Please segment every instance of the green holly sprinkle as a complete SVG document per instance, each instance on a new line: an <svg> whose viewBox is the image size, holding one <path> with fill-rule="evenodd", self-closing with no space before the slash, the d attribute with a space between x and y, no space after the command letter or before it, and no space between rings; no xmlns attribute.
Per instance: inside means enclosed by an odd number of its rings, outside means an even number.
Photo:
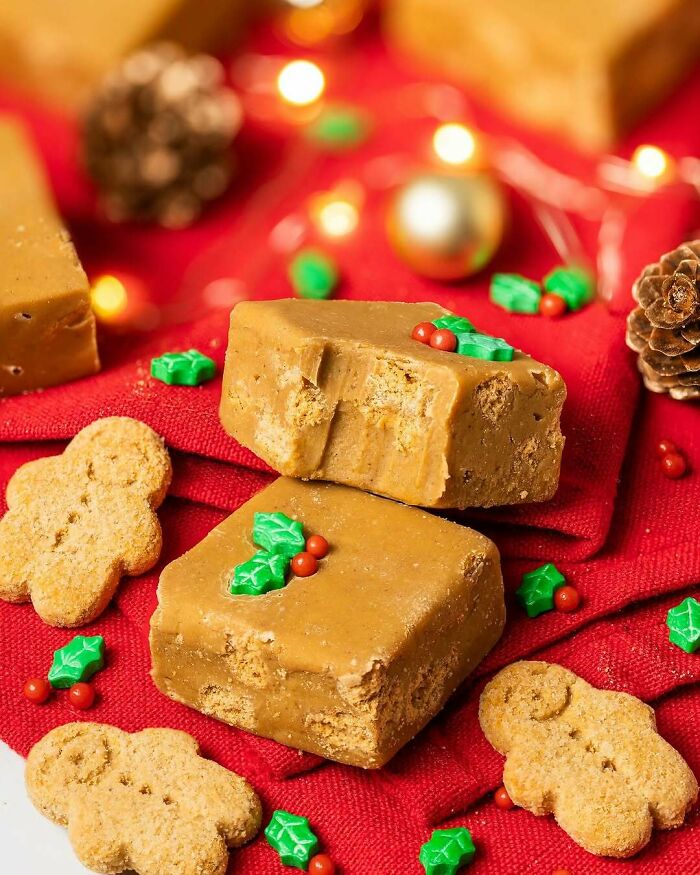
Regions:
<svg viewBox="0 0 700 875"><path fill-rule="evenodd" d="M477 330L468 318L453 315L445 315L431 322L437 329L449 329L456 335L463 333L473 333Z"/></svg>
<svg viewBox="0 0 700 875"><path fill-rule="evenodd" d="M554 606L554 591L566 583L565 578L552 563L547 563L530 572L523 575L522 582L516 593L516 597L531 619L545 612L552 610Z"/></svg>
<svg viewBox="0 0 700 875"><path fill-rule="evenodd" d="M306 128L306 136L316 144L330 151L338 151L356 146L366 139L369 127L366 116L362 112L351 107L344 107L337 106L326 108L317 119Z"/></svg>
<svg viewBox="0 0 700 875"><path fill-rule="evenodd" d="M458 345L456 350L459 354L484 360L497 361L512 361L514 353L514 348L508 344L505 340L476 332L469 333L465 332L457 336Z"/></svg>
<svg viewBox="0 0 700 875"><path fill-rule="evenodd" d="M283 864L303 870L307 868L311 856L316 852L318 845L318 840L310 828L308 818L295 815L283 810L276 810L264 832L267 840L273 849L277 851Z"/></svg>
<svg viewBox="0 0 700 875"><path fill-rule="evenodd" d="M668 611L666 624L669 629L669 640L687 653L693 653L700 648L700 604L694 597L688 597L678 605Z"/></svg>
<svg viewBox="0 0 700 875"><path fill-rule="evenodd" d="M86 681L104 666L104 639L101 635L89 637L78 635L63 647L54 652L53 661L48 674L48 680L53 688L66 689L77 683Z"/></svg>
<svg viewBox="0 0 700 875"><path fill-rule="evenodd" d="M216 365L214 360L204 355L194 348L184 352L166 353L157 358L153 358L151 362L151 376L156 379L168 385L197 386L213 378L216 372Z"/></svg>
<svg viewBox="0 0 700 875"><path fill-rule="evenodd" d="M490 292L490 297L493 302L510 312L528 314L534 314L538 313L541 296L541 290L539 284L520 275L504 273L496 273L491 277Z"/></svg>
<svg viewBox="0 0 700 875"><path fill-rule="evenodd" d="M289 565L290 557L281 553L274 554L263 550L256 553L251 559L237 565L234 569L233 579L230 584L229 591L231 595L259 595L284 587L286 580L286 575Z"/></svg>
<svg viewBox="0 0 700 875"><path fill-rule="evenodd" d="M592 300L595 292L595 282L593 277L586 271L580 268L572 267L557 267L545 276L543 284L546 291L558 295L564 299L569 309L573 311L580 309Z"/></svg>
<svg viewBox="0 0 700 875"><path fill-rule="evenodd" d="M469 830L463 826L455 828L434 830L430 840L420 847L419 859L425 870L426 875L455 875L459 869L468 864L473 860L476 850Z"/></svg>
<svg viewBox="0 0 700 875"><path fill-rule="evenodd" d="M302 523L291 519L282 512L275 512L267 513L258 512L254 513L253 538L254 543L271 553L278 553L283 554L290 558L305 549L305 542Z"/></svg>
<svg viewBox="0 0 700 875"><path fill-rule="evenodd" d="M314 299L327 299L332 295L338 283L338 271L335 261L319 250L313 249L305 249L296 254L290 263L288 271L289 278L295 293L300 297Z"/></svg>

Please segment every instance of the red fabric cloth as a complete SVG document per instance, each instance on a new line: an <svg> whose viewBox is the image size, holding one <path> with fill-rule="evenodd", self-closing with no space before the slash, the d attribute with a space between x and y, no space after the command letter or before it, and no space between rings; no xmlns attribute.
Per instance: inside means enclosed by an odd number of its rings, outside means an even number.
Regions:
<svg viewBox="0 0 700 875"><path fill-rule="evenodd" d="M658 704L659 728L700 774L700 746L694 730L700 717L700 661L667 643L665 614L700 578L697 519L700 478L700 432L697 406L639 394L633 357L623 346L623 325L631 281L642 266L686 237L694 217L690 199L679 191L618 205L628 213L619 285L610 308L599 303L557 322L506 314L487 301L488 272L464 284L443 287L416 277L392 255L382 230L385 195L369 186L358 233L334 250L343 270L342 297L398 300L438 300L560 370L570 389L562 423L567 439L560 490L549 504L458 515L494 537L503 554L510 620L503 639L441 715L383 770L370 774L324 761L227 727L163 698L150 683L147 633L159 568L187 549L274 476L262 462L223 433L217 418L220 378L198 389L164 387L147 376L150 357L166 350L198 347L223 364L228 313L203 311L202 288L219 277L236 277L248 298L288 296L284 257L270 248L270 231L287 215L301 211L306 198L344 178L368 179L374 160L390 157L392 166L420 165L435 121L413 111L420 95L370 36L355 52L327 63L332 94L362 101L375 117L376 132L364 147L340 157L323 156L281 129L250 123L240 142L244 173L236 189L189 231L175 232L109 225L95 218L93 198L75 163L76 126L8 95L0 95L0 107L20 112L33 129L87 268L122 267L140 275L170 317L191 319L142 336L102 337L103 372L95 377L32 395L0 401L0 497L12 472L26 460L62 449L63 442L98 416L127 413L153 425L172 447L176 473L170 497L161 511L166 543L159 567L143 578L123 583L111 608L84 632L105 634L109 666L94 681L101 696L95 709L83 715L72 711L62 695L40 709L21 699L24 678L47 671L52 652L72 635L43 625L29 606L0 605L0 736L23 754L49 728L71 719L104 720L131 729L164 724L190 730L217 761L246 775L262 794L267 811L276 805L306 814L345 875L420 873L416 853L436 822L468 824L480 848L473 872L538 873L565 866L575 873L629 871L629 865L597 860L576 847L551 821L520 812L500 812L483 796L499 784L503 760L486 744L476 721L477 697L489 673L527 654L563 663L601 687L626 690ZM543 560L555 561L584 597L582 610L569 616L552 613L530 621L516 607L511 596L523 571ZM557 255L533 219L532 204L513 194L511 231L492 267L540 277L558 262ZM696 77L636 135L680 155L697 154L700 77ZM658 836L634 864L634 872L692 872L700 846L695 830ZM542 138L514 132L544 160L595 186L594 162ZM653 449L662 436L677 441L691 460L691 474L677 483L662 477ZM232 855L231 872L273 874L283 869L263 839ZM475 105L472 118L499 142L515 135L512 127ZM574 223L592 260L597 246L598 221L578 218Z"/></svg>

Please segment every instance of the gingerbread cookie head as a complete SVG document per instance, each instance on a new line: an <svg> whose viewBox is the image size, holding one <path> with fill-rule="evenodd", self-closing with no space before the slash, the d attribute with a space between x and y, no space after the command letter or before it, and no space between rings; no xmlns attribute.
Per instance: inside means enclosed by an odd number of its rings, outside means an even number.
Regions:
<svg viewBox="0 0 700 875"><path fill-rule="evenodd" d="M148 729L131 734L111 726L91 723L70 723L52 730L32 748L26 764L26 786L34 805L48 818L68 827L70 840L81 863L97 871L115 873L132 870L141 875L224 875L228 862L228 849L242 845L257 833L261 819L261 804L256 794L243 778L199 756L197 742L185 732L168 729Z"/></svg>
<svg viewBox="0 0 700 875"><path fill-rule="evenodd" d="M7 487L8 512L0 521L0 598L13 602L32 601L37 612L50 625L72 627L91 622L106 608L122 576L141 574L153 566L161 553L162 537L155 509L162 503L171 479L171 461L160 437L144 423L125 417L99 419L79 433L60 456L39 459L18 468Z"/></svg>
<svg viewBox="0 0 700 875"><path fill-rule="evenodd" d="M617 857L633 856L649 841L653 826L663 830L680 826L698 794L698 782L681 756L657 733L654 710L629 694L598 690L561 666L538 662L518 662L502 670L486 687L480 700L479 721L488 741L506 757L503 780L513 802L537 815L554 814L559 825L581 846L595 854Z"/></svg>

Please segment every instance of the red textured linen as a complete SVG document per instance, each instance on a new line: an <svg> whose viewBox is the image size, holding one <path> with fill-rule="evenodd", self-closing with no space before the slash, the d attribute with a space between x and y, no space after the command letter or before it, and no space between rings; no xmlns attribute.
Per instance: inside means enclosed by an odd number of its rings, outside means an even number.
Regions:
<svg viewBox="0 0 700 875"><path fill-rule="evenodd" d="M409 875L420 872L417 851L437 823L468 825L479 847L474 873L546 873L563 866L575 873L619 872L700 873L696 811L683 831L658 836L633 864L597 860L579 849L551 821L519 811L501 812L484 796L499 784L503 760L485 742L476 718L479 691L491 673L514 659L533 655L565 664L599 687L626 690L656 704L660 729L700 774L700 745L695 728L700 718L700 661L667 643L665 612L700 582L700 552L697 541L700 488L700 423L698 407L640 394L638 376L622 337L629 285L643 264L676 245L691 229L694 216L691 198L676 191L629 204L619 287L610 307L598 303L559 322L506 314L487 301L488 273L461 285L441 286L416 277L391 254L382 229L385 194L369 191L357 235L334 250L343 270L342 298L439 301L560 370L570 388L562 425L567 438L560 492L544 505L455 515L493 536L503 554L509 617L504 638L439 717L383 770L365 774L227 727L162 697L149 681L148 622L155 605L158 569L198 542L218 522L275 477L265 464L222 432L217 413L221 378L196 389L166 387L147 376L151 355L196 346L223 364L228 312L204 310L200 291L210 281L233 275L253 299L289 295L284 258L269 247L270 231L312 194L344 178L365 178L374 159L390 157L395 164L421 164L434 120L395 111L390 95L412 95L410 75L398 70L372 35L342 60L327 60L333 96L362 100L375 115L377 131L365 146L340 158L319 155L285 131L249 124L240 143L245 173L234 190L192 229L176 232L110 225L96 218L92 196L75 163L76 125L1 93L0 106L22 114L33 129L87 270L121 266L138 274L173 317L189 319L142 336L102 336L103 372L93 378L31 395L0 401L0 511L7 479L24 461L61 450L66 439L97 417L121 413L144 419L162 434L173 451L175 478L161 515L165 536L163 557L152 573L122 584L111 608L82 632L106 636L108 667L95 678L99 704L84 715L73 711L62 694L40 708L20 697L25 678L46 671L52 652L73 634L44 626L29 606L0 605L0 736L23 754L49 728L72 719L104 720L132 730L155 724L183 728L198 737L206 754L249 777L262 795L267 813L280 806L309 816L325 847L347 875ZM583 608L573 615L548 614L531 621L516 607L512 595L521 574L543 560L555 561L583 596ZM492 268L540 277L558 262L556 253L533 219L532 204L513 194L511 230ZM696 154L700 135L694 120L700 107L700 76L696 78L636 134L639 141L657 142L678 156ZM545 139L517 132L483 108L469 104L475 121L495 138L519 137L553 166L594 184L594 162ZM274 874L284 869L261 837L232 856L230 872ZM677 441L691 459L691 474L677 482L663 478L653 448L662 436ZM595 221L574 220L590 258L594 258L599 227Z"/></svg>

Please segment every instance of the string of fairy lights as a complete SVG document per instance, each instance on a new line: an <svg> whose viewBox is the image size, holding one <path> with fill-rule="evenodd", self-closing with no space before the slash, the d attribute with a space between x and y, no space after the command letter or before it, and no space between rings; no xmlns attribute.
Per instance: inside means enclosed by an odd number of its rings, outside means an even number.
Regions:
<svg viewBox="0 0 700 875"><path fill-rule="evenodd" d="M700 163L690 158L673 159L664 149L652 144L639 145L629 160L610 155L600 157L593 182L580 181L551 167L515 140L492 138L468 123L465 96L451 86L425 84L431 103L444 105L434 120L429 157L435 166L454 173L486 172L525 195L541 228L565 264L587 258L569 217L574 214L599 223L599 249L596 259L600 297L611 299L620 270L620 246L626 226L626 213L615 196L647 197L663 186L683 184L700 193ZM321 64L306 58L280 58L249 54L235 63L234 82L250 115L290 127L294 135L319 117L319 113L334 105L327 97L328 78ZM288 255L301 247L311 230L331 244L349 238L361 224L368 191L391 190L406 180L401 161L391 154L370 159L357 179L341 179L328 190L316 192L296 211L277 222L268 234L272 251ZM138 277L117 270L98 276L92 284L92 302L97 317L103 323L142 330L152 328L166 319L183 317L183 300L176 306L159 311L149 303L147 291ZM235 276L220 276L203 284L198 293L205 307L228 307L246 296L246 280ZM432 206L433 213L420 219L438 224L445 219L437 199ZM192 278L196 280L201 263L196 260L185 284L190 307ZM247 206L248 213L256 214L255 192ZM267 185L265 204L270 206L270 191ZM444 118L446 105L454 117ZM386 98L397 103L396 94Z"/></svg>

